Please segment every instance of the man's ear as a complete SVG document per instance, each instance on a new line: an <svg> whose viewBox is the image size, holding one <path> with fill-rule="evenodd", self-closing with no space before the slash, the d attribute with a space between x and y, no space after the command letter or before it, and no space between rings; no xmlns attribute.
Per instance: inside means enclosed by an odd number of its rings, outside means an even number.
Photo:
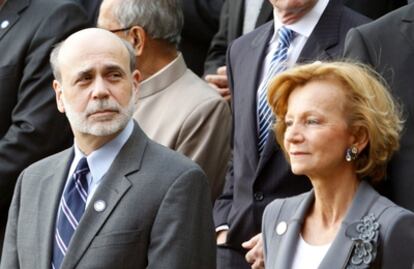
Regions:
<svg viewBox="0 0 414 269"><path fill-rule="evenodd" d="M135 56L141 56L143 52L147 40L147 36L145 31L142 27L138 26L133 26L128 33L128 40L132 45L134 49L135 53Z"/></svg>
<svg viewBox="0 0 414 269"><path fill-rule="evenodd" d="M56 101L58 110L62 113L66 112L65 111L64 106L64 104L62 100L63 96L62 95L63 88L58 80L53 80L53 88L55 92Z"/></svg>
<svg viewBox="0 0 414 269"><path fill-rule="evenodd" d="M141 76L140 72L136 69L135 69L132 74L132 85L133 89L132 89L135 93L135 95L138 99L139 87L139 82L141 78ZM137 102L137 100L134 101Z"/></svg>

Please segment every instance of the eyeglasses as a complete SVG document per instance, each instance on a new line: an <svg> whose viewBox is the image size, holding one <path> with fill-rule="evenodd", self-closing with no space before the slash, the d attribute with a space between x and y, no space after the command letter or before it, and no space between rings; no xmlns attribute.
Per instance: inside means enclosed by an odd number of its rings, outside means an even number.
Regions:
<svg viewBox="0 0 414 269"><path fill-rule="evenodd" d="M109 30L110 32L114 33L124 31L130 30L133 26L129 26L129 27L117 29Z"/></svg>

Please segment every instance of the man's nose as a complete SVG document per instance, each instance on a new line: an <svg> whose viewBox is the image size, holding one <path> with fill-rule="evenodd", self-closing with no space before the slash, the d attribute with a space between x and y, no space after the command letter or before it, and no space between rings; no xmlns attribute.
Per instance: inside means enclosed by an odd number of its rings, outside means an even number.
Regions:
<svg viewBox="0 0 414 269"><path fill-rule="evenodd" d="M106 83L104 79L98 76L95 81L93 85L92 91L91 95L93 99L99 99L106 98L108 97L110 92L108 84Z"/></svg>

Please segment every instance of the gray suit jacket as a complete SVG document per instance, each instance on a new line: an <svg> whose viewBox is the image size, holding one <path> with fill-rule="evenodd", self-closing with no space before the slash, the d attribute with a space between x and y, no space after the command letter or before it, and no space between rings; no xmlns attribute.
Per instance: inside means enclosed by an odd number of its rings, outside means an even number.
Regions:
<svg viewBox="0 0 414 269"><path fill-rule="evenodd" d="M138 107L134 116L146 134L155 141L163 145L183 154L201 166L209 180L212 192L211 198L213 202L222 192L230 151L231 114L229 105L220 95L205 82L188 69L182 56L180 54L177 59L160 72L145 80L141 85L139 93Z"/></svg>
<svg viewBox="0 0 414 269"><path fill-rule="evenodd" d="M377 252L376 258L372 260L368 267L351 267L354 268L411 269L414 264L413 248L414 244L414 213L397 206L386 198L380 195L364 180L360 185L350 207L332 244L318 269L344 268L352 263L351 259L356 257L357 247L361 241L351 239L361 235L367 235L375 222L379 224L377 240L370 240ZM276 200L267 206L264 213L262 230L264 241L265 263L267 269L287 269L291 267L303 221L314 200L314 193L311 191L301 195L285 199ZM366 225L367 230L358 232L357 227L363 218L371 214L375 215L375 221ZM283 221L287 223L287 231L281 235L276 232L277 225ZM367 249L370 254L374 253Z"/></svg>
<svg viewBox="0 0 414 269"><path fill-rule="evenodd" d="M143 268L177 268L208 269L215 268L215 244L207 180L200 168L186 158L149 140L136 124L133 133L118 155L93 196L73 236L66 255L63 261L61 269L80 268L84 269ZM34 269L50 269L56 214L59 202L73 155L73 149L71 148L36 163L27 168L19 177L9 214L1 265L1 269L21 268ZM104 200L108 206L101 212L95 211L93 206L96 200Z"/></svg>
<svg viewBox="0 0 414 269"><path fill-rule="evenodd" d="M357 28L351 29L347 36L344 53L345 57L356 59L370 65L378 71L385 79L390 86L391 92L394 97L402 106L405 120L404 125L404 130L400 141L401 145L400 149L393 157L388 165L387 177L382 193L396 203L410 210L414 211L414 198L413 200L414 186L413 182L414 176L414 79L413 73L414 67L414 4L410 4L390 13L383 17L373 22Z"/></svg>

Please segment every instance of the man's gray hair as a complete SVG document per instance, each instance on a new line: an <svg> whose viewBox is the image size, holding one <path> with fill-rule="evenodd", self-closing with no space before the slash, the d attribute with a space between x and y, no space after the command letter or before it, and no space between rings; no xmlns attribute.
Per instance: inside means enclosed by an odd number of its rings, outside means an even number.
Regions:
<svg viewBox="0 0 414 269"><path fill-rule="evenodd" d="M57 81L61 82L61 75L59 63L58 59L60 50L63 45L65 41L63 41L56 44L51 52L50 57L50 62L52 70L54 77ZM135 53L134 49L130 43L124 40L119 38L119 39L124 45L127 49L129 57L129 60L131 74L136 68L136 60Z"/></svg>
<svg viewBox="0 0 414 269"><path fill-rule="evenodd" d="M184 20L183 14L179 0L122 0L117 7L114 8L114 14L122 28L130 27L136 25L141 26L152 39L161 39L177 46L180 40L181 31L183 26Z"/></svg>

